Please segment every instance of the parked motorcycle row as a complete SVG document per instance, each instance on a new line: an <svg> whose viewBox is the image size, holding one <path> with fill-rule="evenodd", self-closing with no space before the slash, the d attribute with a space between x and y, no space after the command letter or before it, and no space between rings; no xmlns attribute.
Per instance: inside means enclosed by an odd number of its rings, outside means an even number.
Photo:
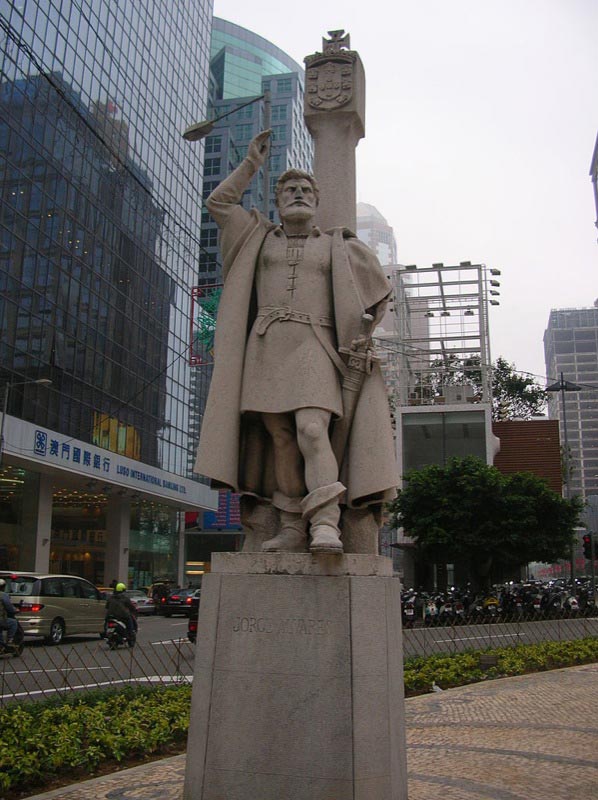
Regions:
<svg viewBox="0 0 598 800"><path fill-rule="evenodd" d="M401 598L403 628L412 628L416 626L442 626L464 624L476 624L530 620L557 619L598 616L598 600L589 581L577 581L572 591L571 582L560 580L546 583L534 582L516 584L512 583L494 586L490 593L473 593L470 588L462 589L452 587L450 591L429 593L411 589L403 591Z"/></svg>

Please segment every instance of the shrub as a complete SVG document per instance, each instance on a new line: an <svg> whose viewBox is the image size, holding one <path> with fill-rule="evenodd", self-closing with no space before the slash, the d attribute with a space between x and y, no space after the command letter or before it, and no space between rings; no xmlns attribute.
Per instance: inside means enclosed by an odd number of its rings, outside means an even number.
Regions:
<svg viewBox="0 0 598 800"><path fill-rule="evenodd" d="M89 771L108 760L119 762L124 759L153 753L184 740L188 729L191 686L126 690L122 692L96 693L92 695L79 695L61 702L13 704L0 710L0 789L24 788L82 768Z"/></svg>
<svg viewBox="0 0 598 800"><path fill-rule="evenodd" d="M455 687L491 678L512 676L598 661L598 636L583 639L563 642L549 641L536 644L521 644L514 647L505 647L451 654L434 655L407 659L405 663L405 691L408 696L431 690L433 683L443 689ZM483 670L480 664L480 652L496 655L498 663Z"/></svg>

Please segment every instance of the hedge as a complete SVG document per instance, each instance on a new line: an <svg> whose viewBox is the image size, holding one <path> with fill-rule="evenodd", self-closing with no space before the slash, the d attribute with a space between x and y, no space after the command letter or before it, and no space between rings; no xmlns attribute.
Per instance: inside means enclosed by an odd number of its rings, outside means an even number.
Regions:
<svg viewBox="0 0 598 800"><path fill-rule="evenodd" d="M563 642L549 641L536 644L526 644L459 653L410 658L405 661L404 670L405 692L407 696L432 690L433 684L443 689L452 688L493 678L513 676L588 663L598 662L598 637L590 637L583 639ZM496 656L496 665L482 668L480 656L482 653Z"/></svg>
<svg viewBox="0 0 598 800"><path fill-rule="evenodd" d="M185 741L188 729L191 687L184 685L175 687L144 689L126 689L117 693L109 692L80 695L61 701L14 704L0 709L0 790L42 785L56 777L84 771L91 772L105 761L117 762L161 751L174 744Z"/></svg>

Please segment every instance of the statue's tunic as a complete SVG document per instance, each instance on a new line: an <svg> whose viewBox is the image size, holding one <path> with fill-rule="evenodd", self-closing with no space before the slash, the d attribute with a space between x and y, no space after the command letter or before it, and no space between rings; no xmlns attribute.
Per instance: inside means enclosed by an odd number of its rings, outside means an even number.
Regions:
<svg viewBox="0 0 598 800"><path fill-rule="evenodd" d="M266 235L257 264L255 281L258 309L247 343L243 375L241 411L280 413L307 407L323 408L338 416L342 416L342 398L338 372L320 339L325 339L331 348L336 349L333 310L331 264L331 239L316 228L306 237L287 237L280 227Z"/></svg>

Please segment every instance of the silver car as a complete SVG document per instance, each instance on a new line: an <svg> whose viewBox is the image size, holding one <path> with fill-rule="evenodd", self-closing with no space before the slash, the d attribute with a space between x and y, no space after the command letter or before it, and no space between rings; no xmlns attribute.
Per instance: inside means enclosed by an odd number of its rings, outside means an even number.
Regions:
<svg viewBox="0 0 598 800"><path fill-rule="evenodd" d="M147 615L156 613L155 604L152 598L148 596L144 591L131 589L124 592L125 596L129 598L136 609L138 615Z"/></svg>
<svg viewBox="0 0 598 800"><path fill-rule="evenodd" d="M26 636L43 636L49 644L59 644L65 635L82 634L102 634L105 615L105 602L96 588L88 581L80 577L68 575L45 574L32 572L1 572L0 576L6 581L6 591L18 612L18 618Z"/></svg>

